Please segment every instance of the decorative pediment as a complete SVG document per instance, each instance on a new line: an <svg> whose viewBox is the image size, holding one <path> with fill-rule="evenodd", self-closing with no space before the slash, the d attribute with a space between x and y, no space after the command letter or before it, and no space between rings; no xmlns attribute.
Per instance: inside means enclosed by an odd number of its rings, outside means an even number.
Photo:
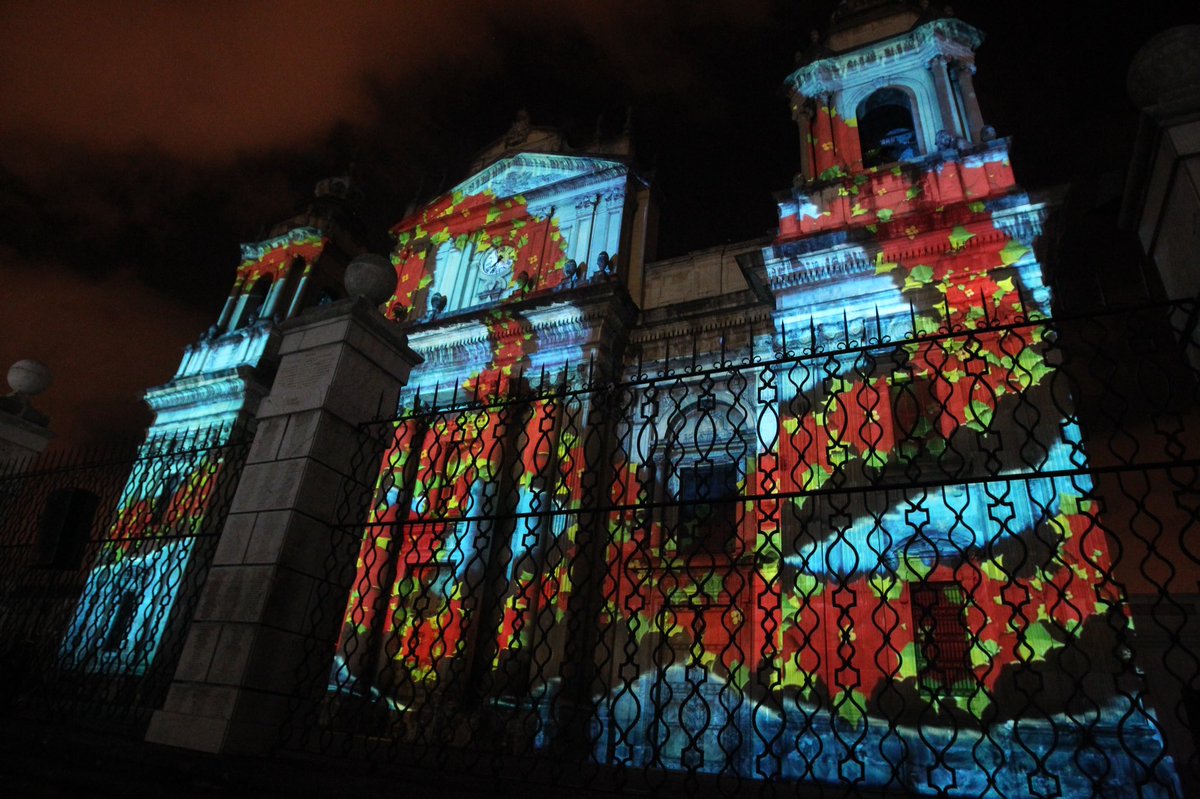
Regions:
<svg viewBox="0 0 1200 799"><path fill-rule="evenodd" d="M519 153L494 163L456 186L453 191L468 196L479 194L487 190L492 192L498 197L507 197L534 192L574 179L591 177L610 176L615 172L624 172L627 168L619 162L587 157L529 153Z"/></svg>

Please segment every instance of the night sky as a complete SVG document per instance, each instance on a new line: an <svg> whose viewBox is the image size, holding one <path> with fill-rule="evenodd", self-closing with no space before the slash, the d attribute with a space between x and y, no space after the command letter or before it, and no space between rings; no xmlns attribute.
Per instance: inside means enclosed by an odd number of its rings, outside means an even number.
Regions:
<svg viewBox="0 0 1200 799"><path fill-rule="evenodd" d="M7 2L0 12L0 370L23 356L43 360L56 373L55 385L34 404L50 415L61 447L136 436L151 418L138 399L145 388L168 381L184 348L214 321L233 278L239 242L259 239L268 225L292 213L321 177L344 172L350 163L369 200L368 221L381 233L413 201L459 182L472 155L506 130L518 109L527 108L534 124L559 126L578 144L596 133L616 134L631 106L638 167L653 176L663 202L660 256L761 235L775 224L772 192L787 187L799 163L797 136L780 87L810 29L824 27L834 2L793 0L503 2L405 1L354 4L277 0L261 2ZM1158 29L1200 20L1200 11L1168 12L1157 3L993 2L956 3L956 14L985 31L976 84L985 119L1014 140L1014 166L1025 187L1121 185L1138 116L1124 89L1125 72L1136 49Z"/></svg>

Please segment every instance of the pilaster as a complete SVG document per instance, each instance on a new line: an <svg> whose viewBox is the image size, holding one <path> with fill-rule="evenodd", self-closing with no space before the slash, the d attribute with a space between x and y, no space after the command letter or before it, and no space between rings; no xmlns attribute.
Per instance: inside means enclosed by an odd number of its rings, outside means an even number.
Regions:
<svg viewBox="0 0 1200 799"><path fill-rule="evenodd" d="M984 126L983 119L973 83L974 65L961 61L956 61L954 66L967 124L967 137L970 142L978 142L982 140L981 132Z"/></svg>
<svg viewBox="0 0 1200 799"><path fill-rule="evenodd" d="M934 82L938 108L940 114L942 129L952 136L959 136L960 128L955 113L955 100L952 94L948 70L948 59L942 55L937 55L928 62L927 66L932 74Z"/></svg>
<svg viewBox="0 0 1200 799"><path fill-rule="evenodd" d="M807 180L812 180L815 176L813 161L813 147L812 143L813 133L813 118L812 110L804 99L794 95L794 103L793 118L798 124L800 133L801 175Z"/></svg>

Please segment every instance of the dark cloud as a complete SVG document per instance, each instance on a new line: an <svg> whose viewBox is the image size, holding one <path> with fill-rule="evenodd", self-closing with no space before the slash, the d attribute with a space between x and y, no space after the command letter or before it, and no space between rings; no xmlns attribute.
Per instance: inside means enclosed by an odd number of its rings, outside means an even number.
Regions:
<svg viewBox="0 0 1200 799"><path fill-rule="evenodd" d="M35 401L37 408L51 417L51 427L63 443L78 445L133 438L149 421L149 413L137 402L144 388L165 382L177 367L181 351L181 338L163 335L163 330L202 330L209 315L173 303L170 296L150 288L129 272L117 272L102 278L83 278L76 270L51 261L21 262L0 248L0 262L4 263L5 297L20 297L20 313L4 319L1 352L8 357L4 367L19 357L31 357L50 364L55 375L52 387Z"/></svg>
<svg viewBox="0 0 1200 799"><path fill-rule="evenodd" d="M437 13L433 4L385 3L344 4L278 0L274 2L163 3L156 2L22 3L7 5L0 14L0 24L6 31L6 52L0 76L0 96L9 112L8 135L16 137L48 137L94 149L122 149L149 144L185 159L225 158L235 154L310 145L337 119L363 119L372 112L362 77L373 72L396 78L429 62L488 51L486 29L463 23L463 9L447 4L448 13Z"/></svg>
<svg viewBox="0 0 1200 799"><path fill-rule="evenodd" d="M121 150L148 144L187 160L227 158L231 155L311 146L340 119L366 125L382 111L374 105L366 77L394 84L416 76L438 81L438 70L465 65L485 83L506 83L516 37L523 40L525 59L551 69L579 73L596 64L578 62L578 52L560 52L561 58L543 58L573 37L581 37L608 60L611 74L628 84L663 91L689 90L694 48L690 33L700 28L727 30L757 26L768 14L765 0L736 3L542 2L477 3L472 0L399 1L350 4L297 0L237 3L91 2L87 3L12 3L0 10L6 45L0 65L0 102L6 110L6 138L73 143L91 150Z"/></svg>
<svg viewBox="0 0 1200 799"><path fill-rule="evenodd" d="M40 357L59 375L47 402L65 442L135 430L146 417L136 402L142 389L168 380L181 349L210 323L228 289L240 241L252 240L302 202L318 179L354 165L370 199L367 222L380 231L400 216L407 202L457 181L473 153L504 131L517 108L528 108L536 123L562 125L575 141L620 129L631 105L640 168L653 174L664 201L663 254L761 234L775 222L771 191L787 186L798 161L795 133L779 89L795 48L828 18L834 0L692 0L688 2L405 0L351 4L310 0L186 3L91 0L87 3L15 2L0 5L0 274L4 303L0 326L0 369L20 357ZM1120 87L1125 65L1148 34L1184 18L1117 16L1118 5L1024 2L958 4L958 13L991 34L979 57L978 85L986 116L1004 133L1016 134L1018 174L1028 185L1061 181L1088 169L1112 169L1128 150L1135 116Z"/></svg>
<svg viewBox="0 0 1200 799"><path fill-rule="evenodd" d="M613 3L601 0L570 3L385 2L364 4L276 0L253 3L13 3L0 7L0 107L5 111L0 140L0 265L6 308L0 328L0 367L22 357L38 357L53 366L57 385L38 402L53 416L62 441L72 443L134 432L149 418L137 401L142 389L168 380L182 348L207 326L224 296L237 256L237 242L254 239L303 200L316 180L354 163L372 199L370 223L383 230L417 194L430 194L455 180L473 152L503 131L517 108L529 107L537 121L564 124L580 139L592 134L599 112L609 133L620 128L626 105L637 105L648 148L729 111L719 92L705 92L721 54L697 45L697 38L718 47L724 35L760 29L773 8L768 2Z"/></svg>

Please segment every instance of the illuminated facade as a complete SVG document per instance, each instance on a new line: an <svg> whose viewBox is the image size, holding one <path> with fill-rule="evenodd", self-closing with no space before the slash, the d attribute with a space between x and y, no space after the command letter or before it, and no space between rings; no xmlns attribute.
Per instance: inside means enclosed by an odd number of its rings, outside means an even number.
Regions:
<svg viewBox="0 0 1200 799"><path fill-rule="evenodd" d="M1037 255L1048 208L1016 185L1006 141L985 125L970 81L981 34L966 23L893 2L846 2L828 34L785 81L800 130L801 173L780 203L775 237L654 261L654 202L624 139L577 149L523 117L477 161L469 177L391 228L397 289L383 308L424 360L405 388L369 516L329 683L329 696L375 700L415 735L443 723L470 691L473 701L545 711L530 742L548 746L557 732L548 710L593 646L606 657L587 657L590 755L605 764L830 782L954 795L1082 795L1172 776L1154 730L1111 672L1078 666L1116 651L1125 622L1105 531L1089 480L1071 472L1087 461L1070 398L1057 388L1044 319L1052 302ZM249 248L217 327L187 354L173 382L147 395L158 415L146 447L180 432L250 420L259 394L254 369L274 341L270 319L289 317L327 291L362 239L341 243L328 219L310 213ZM153 647L166 598L150 591L122 612L99 569L80 608L79 630L105 630L93 619L121 615L128 640ZM146 525L205 512L204 464L184 468L160 497L129 497L121 524ZM606 428L605 483L586 442L609 412L594 389L604 380L626 386L623 416ZM138 585L155 583L156 558L187 562L189 549L164 547L104 568L141 570ZM720 361L719 369L667 377L687 353ZM1075 746L1059 720L1083 716L1092 742ZM585 536L601 547L594 572L577 566ZM1081 674L1110 682L1077 703ZM97 641L72 632L67 648L83 653Z"/></svg>
<svg viewBox="0 0 1200 799"><path fill-rule="evenodd" d="M707 353L739 348L766 363L780 352L834 353L850 340L909 342L882 357L830 356L818 369L773 367L672 384L685 398L651 388L635 396L631 417L619 425L612 507L666 504L669 510L610 510L600 595L605 661L598 668L593 756L600 763L909 788L918 792L1090 794L1097 785L1134 784L1162 745L1145 720L1116 732L1135 706L1113 686L1087 709L1099 765L1077 757L1057 719L1079 712L1071 659L1114 651L1110 545L1086 478L1040 476L1087 463L1069 398L1056 397L1040 318L1051 300L1036 253L1048 208L1019 189L1004 140L984 124L971 80L980 33L961 21L894 3L845 3L828 35L786 80L801 135L802 172L780 205L777 237L646 263L646 194L622 161L594 155L518 151L529 134L518 127L473 176L393 229L399 288L388 313L410 324L410 342L427 361L414 375L401 407L438 410L484 397L499 404L520 380L584 388L598 372L616 377L671 372L671 345ZM560 691L569 613L576 600L571 578L581 518L584 421L595 408L535 400L517 432L486 407L426 421L418 411L399 420L362 550L331 690L384 696L398 713L417 713L467 681L503 704ZM1022 717L1017 675L1036 675L1038 720ZM923 488L871 488L905 472L933 481ZM1004 450L1005 433L1019 431L1035 444ZM516 515L497 545L493 514ZM1036 547L1041 553L1018 571L1015 560Z"/></svg>
<svg viewBox="0 0 1200 799"><path fill-rule="evenodd" d="M318 185L315 198L294 217L276 226L265 241L244 245L234 285L219 318L198 343L188 347L172 381L147 391L144 399L156 415L118 503L116 515L69 624L61 652L64 664L89 671L136 676L153 667L164 637L178 639L188 622L176 605L180 595L201 585L213 550L206 538L210 514L222 519L224 509L213 506L230 492L218 490L232 452L227 446L242 439L252 427L258 403L269 389L270 379L258 369L278 343L274 325L307 307L333 298L340 289L340 276L350 258L365 249L348 208L349 185L344 179L331 179Z"/></svg>

